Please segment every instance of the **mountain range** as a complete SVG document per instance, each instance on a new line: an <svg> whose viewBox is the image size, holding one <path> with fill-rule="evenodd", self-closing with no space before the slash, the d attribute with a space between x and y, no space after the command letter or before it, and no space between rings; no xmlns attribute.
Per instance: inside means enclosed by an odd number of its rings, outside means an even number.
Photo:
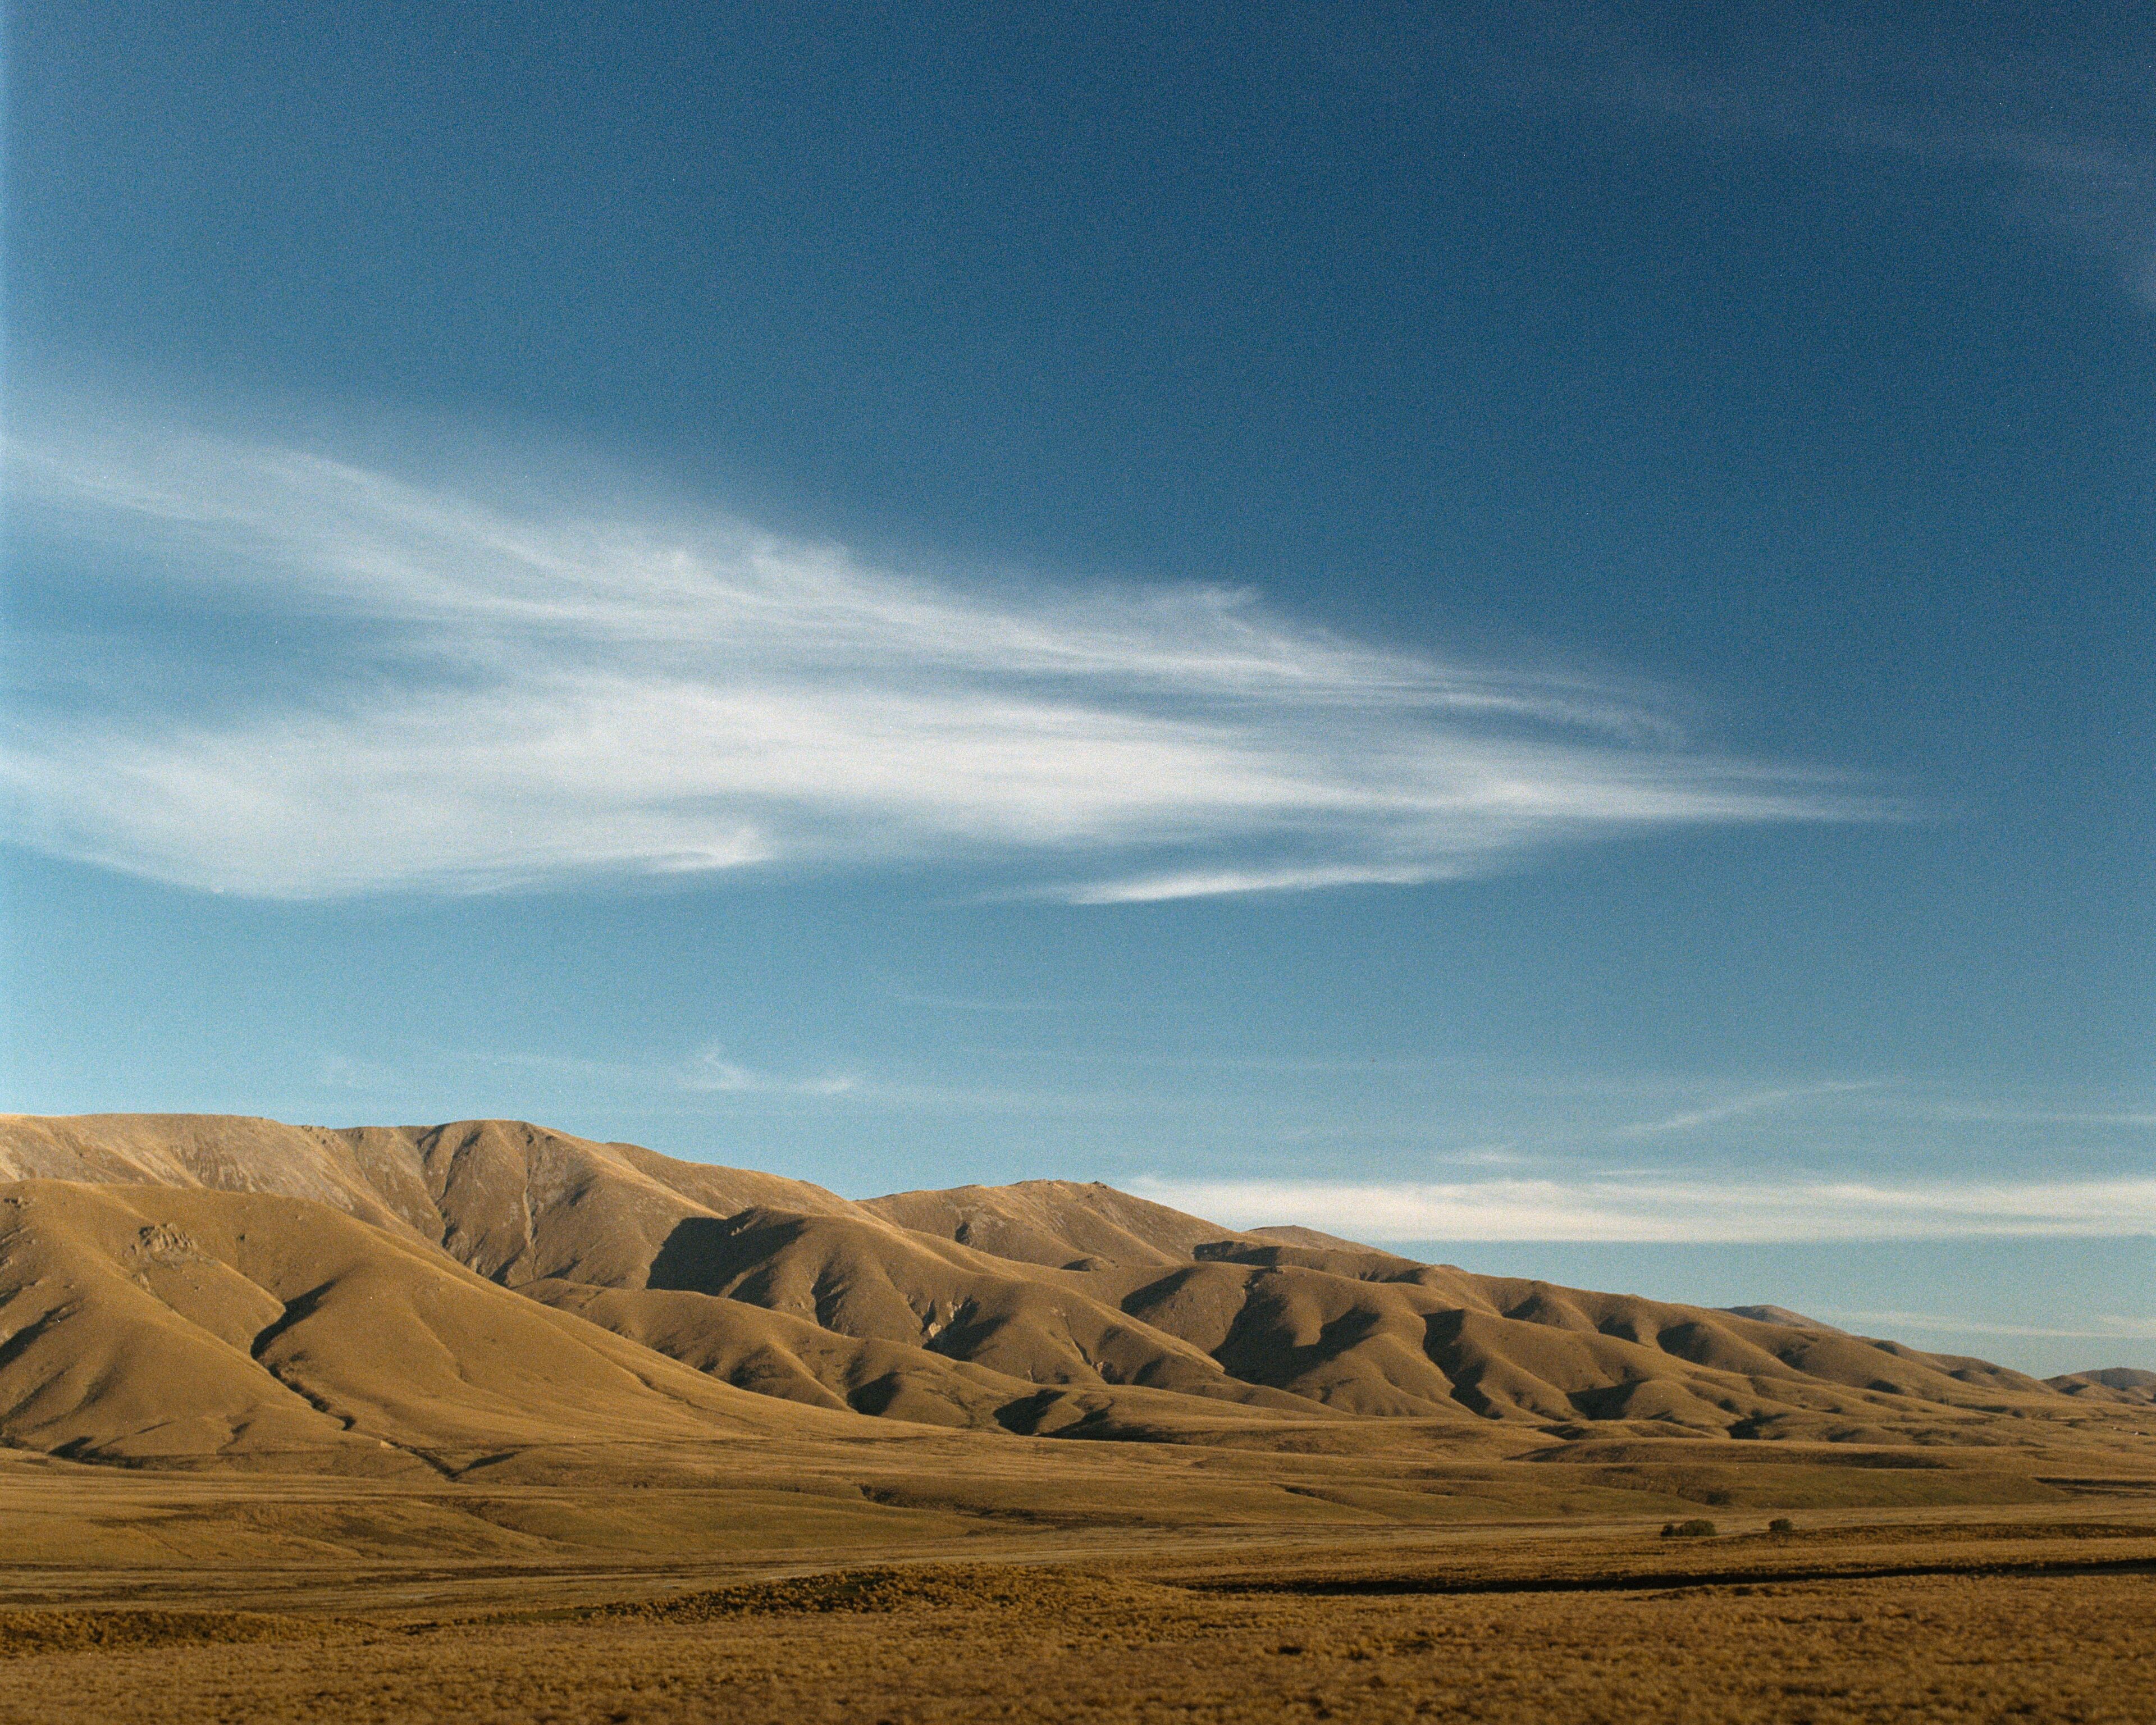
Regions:
<svg viewBox="0 0 2156 1725"><path fill-rule="evenodd" d="M1101 1185L1050 1181L906 1192L860 1202L778 1175L703 1164L508 1121L337 1130L228 1116L0 1117L0 1442L83 1461L459 1471L498 1455L540 1448L833 1439L935 1426L997 1440L1051 1436L1297 1450L1352 1447L1383 1435L1507 1455L1627 1437L1778 1440L1800 1445L1988 1445L2012 1422L2092 1405L2156 1403L2156 1374L2106 1370L2043 1382L1995 1365L1852 1335L1772 1306L1711 1310L1429 1265L1298 1227L1234 1230Z"/></svg>

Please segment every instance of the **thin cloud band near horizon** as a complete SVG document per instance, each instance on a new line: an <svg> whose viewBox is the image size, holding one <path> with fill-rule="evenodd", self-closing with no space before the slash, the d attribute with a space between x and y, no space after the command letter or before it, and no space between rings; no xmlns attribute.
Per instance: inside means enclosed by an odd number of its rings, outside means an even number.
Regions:
<svg viewBox="0 0 2156 1725"><path fill-rule="evenodd" d="M1136 1194L1236 1228L1296 1224L1373 1244L1516 1241L1629 1244L1755 1244L2035 1236L2123 1238L2156 1234L2156 1177L2016 1181L1989 1179L1911 1181L1712 1179L1672 1177L1495 1178L1439 1183L1138 1177L1129 1183Z"/></svg>

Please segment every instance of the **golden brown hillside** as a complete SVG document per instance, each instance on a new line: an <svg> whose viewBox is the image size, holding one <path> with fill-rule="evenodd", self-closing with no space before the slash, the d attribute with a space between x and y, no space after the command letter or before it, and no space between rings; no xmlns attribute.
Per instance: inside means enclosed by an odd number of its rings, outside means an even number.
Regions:
<svg viewBox="0 0 2156 1725"><path fill-rule="evenodd" d="M0 1116L0 1179L42 1178L270 1193L320 1202L444 1247L483 1276L511 1283L575 1272L588 1281L620 1281L649 1261L684 1216L732 1214L753 1204L773 1204L806 1213L845 1212L855 1208L824 1189L777 1176L681 1161L629 1145L602 1144L515 1122L463 1122L444 1126L329 1129L244 1117L119 1115L53 1117Z"/></svg>
<svg viewBox="0 0 2156 1725"><path fill-rule="evenodd" d="M131 1461L323 1455L337 1467L375 1473L456 1464L494 1450L601 1442L706 1442L829 1419L747 1394L491 1284L433 1250L313 1202L273 1195L31 1180L0 1187L0 1434L9 1444L83 1459Z"/></svg>
<svg viewBox="0 0 2156 1725"><path fill-rule="evenodd" d="M1841 1333L1768 1307L1717 1312L1430 1266L1291 1226L1240 1233L1103 1186L1045 1181L850 1201L808 1183L500 1122L336 1130L227 1117L0 1117L0 1175L13 1177L0 1277L0 1438L48 1452L137 1457L316 1450L350 1461L622 1439L668 1443L799 1420L1240 1445L1367 1448L1372 1441L1500 1450L1676 1440L1944 1448L1995 1444L2094 1399L2132 1399L2103 1384L2049 1386L1999 1368Z"/></svg>

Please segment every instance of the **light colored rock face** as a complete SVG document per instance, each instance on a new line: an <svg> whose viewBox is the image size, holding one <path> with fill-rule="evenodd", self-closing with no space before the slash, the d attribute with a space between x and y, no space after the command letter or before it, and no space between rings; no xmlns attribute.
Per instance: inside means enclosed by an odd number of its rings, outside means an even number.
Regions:
<svg viewBox="0 0 2156 1725"><path fill-rule="evenodd" d="M317 1450L352 1466L404 1466L425 1451L588 1440L597 1432L676 1442L778 1420L906 1421L997 1432L1328 1444L1369 1420L1422 1421L1436 1441L1512 1450L1585 1435L1952 1441L1994 1421L2005 1402L2147 1399L2148 1389L2099 1373L2048 1387L1994 1367L1855 1337L1769 1307L1715 1312L1427 1266L1301 1229L1240 1233L1102 1186L1050 1181L907 1193L857 1204L808 1183L491 1120L429 1127L319 1128L230 1117L0 1117L0 1438L42 1449L146 1456Z"/></svg>

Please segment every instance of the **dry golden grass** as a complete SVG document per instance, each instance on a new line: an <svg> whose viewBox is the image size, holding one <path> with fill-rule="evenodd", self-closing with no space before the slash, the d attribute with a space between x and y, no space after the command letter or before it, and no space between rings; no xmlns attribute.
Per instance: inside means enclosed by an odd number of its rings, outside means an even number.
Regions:
<svg viewBox="0 0 2156 1725"><path fill-rule="evenodd" d="M1716 1538L1662 1539L1682 1489L1730 1494L1746 1464L1576 1463L1447 1467L1429 1453L1332 1455L991 1440L957 1433L833 1445L712 1445L700 1476L674 1450L609 1452L610 1479L567 1461L557 1477L413 1481L103 1468L0 1451L0 1722L495 1720L500 1722L1452 1719L1492 1722L2142 1720L2156 1691L2156 1500L2052 1488L2031 1502L1810 1507L1775 1497L1715 1510ZM1848 1476L1933 1487L1955 1471L1794 1464L1751 1470L1826 1497Z"/></svg>
<svg viewBox="0 0 2156 1725"><path fill-rule="evenodd" d="M0 1615L0 1721L164 1722L285 1720L551 1722L1098 1720L1462 1720L1560 1725L1594 1722L2145 1721L2156 1685L2156 1524L2096 1524L2093 1574L2032 1572L2030 1556L2087 1543L2059 1527L1953 1528L1842 1529L1825 1543L1847 1562L1934 1563L1934 1573L1825 1579L1779 1570L1808 1542L1732 1541L1717 1560L1747 1579L1674 1585L1643 1566L1644 1539L1570 1540L1546 1552L1585 1587L1555 1591L1520 1541L1490 1541L1401 1572L1399 1553L1331 1553L1327 1577L1240 1575L1232 1591L1160 1559L1098 1558L1085 1569L1000 1565L858 1569L593 1609L515 1610L459 1621L65 1610ZM1445 1574L1486 1590L1436 1592Z"/></svg>

